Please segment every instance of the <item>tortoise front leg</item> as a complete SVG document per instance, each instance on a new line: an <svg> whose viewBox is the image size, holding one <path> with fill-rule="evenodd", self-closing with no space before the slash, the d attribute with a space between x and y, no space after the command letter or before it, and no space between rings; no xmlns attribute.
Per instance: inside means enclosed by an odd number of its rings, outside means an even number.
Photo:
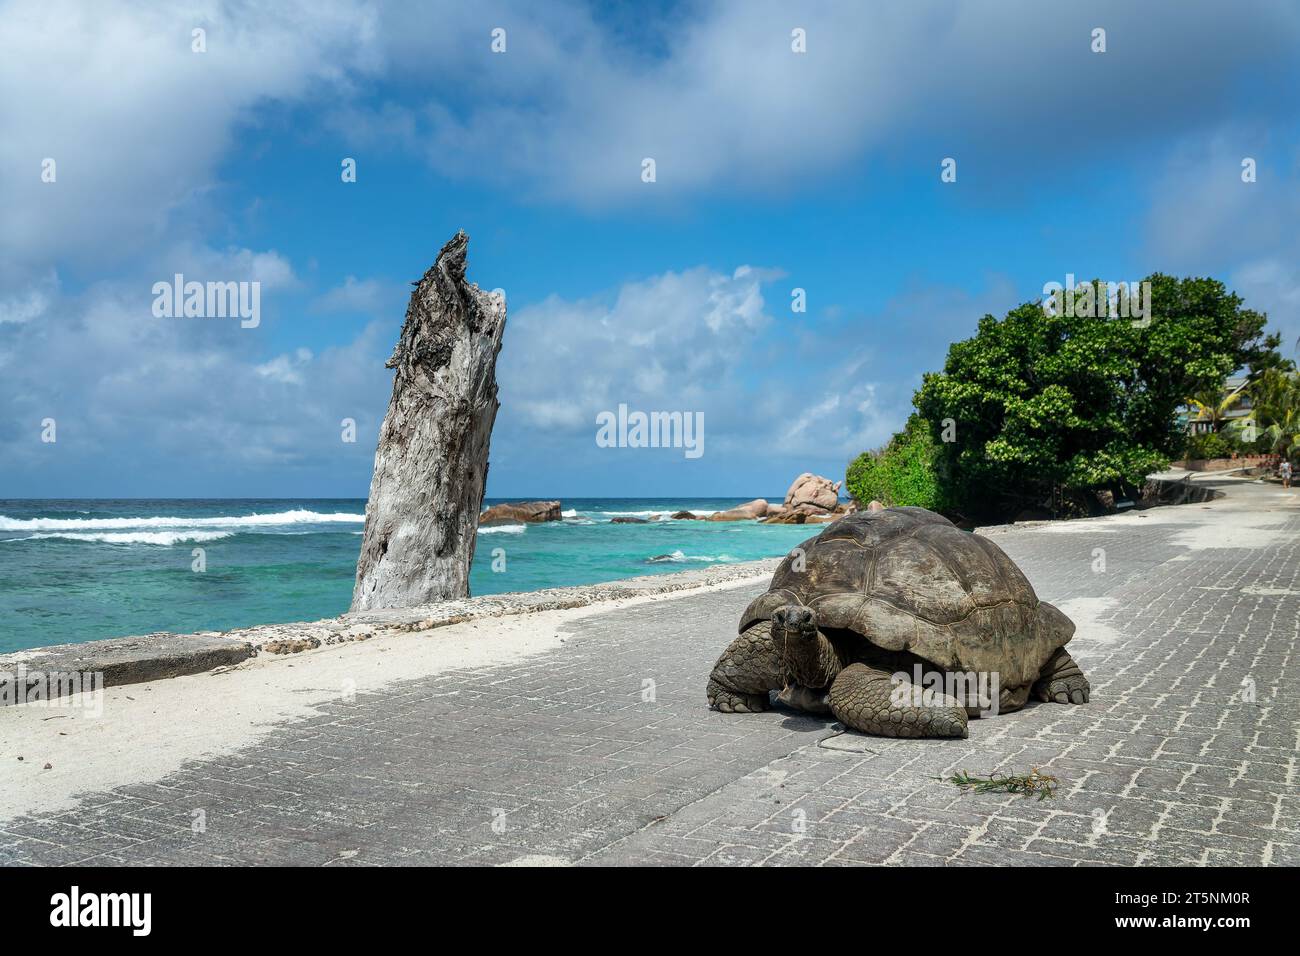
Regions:
<svg viewBox="0 0 1300 956"><path fill-rule="evenodd" d="M967 737L968 714L961 702L946 694L936 694L905 681L895 681L890 673L858 662L841 670L829 690L830 708L836 718L849 727L864 733L890 737Z"/></svg>
<svg viewBox="0 0 1300 956"><path fill-rule="evenodd" d="M1021 709L1027 701L1031 690L1031 684L1026 684L1015 688L1001 688L999 695L998 714L1010 713Z"/></svg>
<svg viewBox="0 0 1300 956"><path fill-rule="evenodd" d="M753 713L767 710L770 706L769 691L779 689L784 685L779 654L771 636L771 622L762 621L749 628L734 640L722 654L710 675L707 687L707 696L711 707L726 713Z"/></svg>

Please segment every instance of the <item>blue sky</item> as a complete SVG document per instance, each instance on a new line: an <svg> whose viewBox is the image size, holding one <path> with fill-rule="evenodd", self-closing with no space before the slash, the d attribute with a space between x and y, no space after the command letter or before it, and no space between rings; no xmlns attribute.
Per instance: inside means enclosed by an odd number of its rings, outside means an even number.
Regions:
<svg viewBox="0 0 1300 956"><path fill-rule="evenodd" d="M1153 271L1213 275L1229 283L1294 343L1300 335L1300 7L1286 2L947 3L409 4L339 0L297 4L0 2L0 497L364 496L392 376L385 368L413 281L457 228L470 233L470 279L506 291L510 312L498 372L502 405L493 439L489 496L778 494L802 470L841 477L847 460L900 427L919 379L987 312L1002 313L1069 274L1133 281ZM262 282L262 324L153 317L151 286L178 271L195 280ZM705 453L596 447L596 414L618 407L705 413ZM357 160L357 183L341 182L342 158ZM793 288L806 289L808 312L790 311ZM1241 182L1242 158L1257 161L1257 182ZM656 159L656 183L641 182L642 158ZM957 182L940 182L944 158L957 160ZM792 29L806 30L807 53L791 52ZM357 442L340 440L342 419L356 419ZM506 29L506 52L490 51L495 27ZM191 50L194 28L206 30L206 53ZM42 442L43 420L57 422L57 442ZM40 179L45 158L57 161L55 182ZM1091 50L1096 27L1106 29L1106 52Z"/></svg>

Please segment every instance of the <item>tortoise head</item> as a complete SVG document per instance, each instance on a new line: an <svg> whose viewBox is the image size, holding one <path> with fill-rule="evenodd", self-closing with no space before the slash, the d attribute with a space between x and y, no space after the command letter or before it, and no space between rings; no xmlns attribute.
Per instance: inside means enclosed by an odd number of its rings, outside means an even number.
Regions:
<svg viewBox="0 0 1300 956"><path fill-rule="evenodd" d="M807 674L815 669L820 650L817 638L817 620L815 611L802 605L788 604L778 608L773 612L771 632L773 642L781 660L781 668L787 682L802 684L807 683Z"/></svg>
<svg viewBox="0 0 1300 956"><path fill-rule="evenodd" d="M793 630L802 634L806 632L810 635L816 632L816 614L812 609L796 604L788 604L774 610L772 620L774 633L779 630L783 632Z"/></svg>

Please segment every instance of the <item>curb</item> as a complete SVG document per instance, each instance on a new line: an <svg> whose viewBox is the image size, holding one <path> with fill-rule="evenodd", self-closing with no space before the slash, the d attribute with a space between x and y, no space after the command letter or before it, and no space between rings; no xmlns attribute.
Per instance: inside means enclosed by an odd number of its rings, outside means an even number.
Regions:
<svg viewBox="0 0 1300 956"><path fill-rule="evenodd" d="M149 635L51 646L16 652L0 656L0 707L96 691L109 687L200 673L219 667L237 664L255 655L257 649L250 643L215 636L158 633Z"/></svg>

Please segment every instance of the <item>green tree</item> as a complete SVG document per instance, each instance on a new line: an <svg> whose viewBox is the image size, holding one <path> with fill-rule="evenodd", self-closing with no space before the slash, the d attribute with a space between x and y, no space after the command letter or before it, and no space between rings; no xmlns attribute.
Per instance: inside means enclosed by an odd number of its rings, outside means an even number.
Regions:
<svg viewBox="0 0 1300 956"><path fill-rule="evenodd" d="M845 486L858 503L864 506L875 499L889 506L918 506L933 510L944 510L947 504L936 468L940 452L927 422L914 413L909 419L903 431L896 434L885 448L861 453L847 468Z"/></svg>
<svg viewBox="0 0 1300 956"><path fill-rule="evenodd" d="M1190 396L1187 400L1187 405L1196 413L1191 421L1211 423L1211 432L1220 432L1228 418L1228 413L1250 397L1249 380L1245 384L1225 394L1221 386L1208 389L1197 395Z"/></svg>
<svg viewBox="0 0 1300 956"><path fill-rule="evenodd" d="M958 505L973 514L1009 509L1017 501L1041 499L1058 490L1094 488L1128 482L1134 485L1182 451L1186 439L1175 418L1186 397L1218 389L1226 376L1238 368L1274 368L1279 337L1265 334L1266 315L1243 308L1242 300L1213 279L1178 279L1157 273L1148 278L1152 288L1150 322L1136 324L1126 319L1051 314L1038 302L1023 304L1000 319L985 315L974 337L951 345L943 372L927 374L914 400L919 413L937 430L949 419L955 424L956 441L941 444L937 470L951 479L950 493Z"/></svg>
<svg viewBox="0 0 1300 956"><path fill-rule="evenodd" d="M1264 372L1254 390L1255 402L1254 411L1257 423L1262 429L1262 443L1270 452L1295 458L1300 457L1300 372L1295 371L1293 365L1289 369L1285 367L1273 368Z"/></svg>

